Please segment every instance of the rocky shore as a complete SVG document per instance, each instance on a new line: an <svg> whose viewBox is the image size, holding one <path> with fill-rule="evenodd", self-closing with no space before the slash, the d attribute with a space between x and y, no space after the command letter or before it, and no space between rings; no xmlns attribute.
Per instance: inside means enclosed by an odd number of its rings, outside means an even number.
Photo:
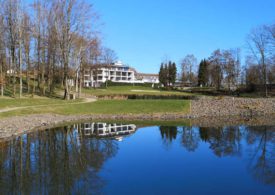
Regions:
<svg viewBox="0 0 275 195"><path fill-rule="evenodd" d="M69 115L63 116L65 115L49 114L35 114L37 115L18 116L7 118L0 120L0 139L3 138L21 134L34 129L44 129L56 126L59 124L72 122L77 121L100 120L138 120L142 121L147 120L170 120L183 119L188 117L187 115L171 114L130 114L124 115L126 114L110 115Z"/></svg>
<svg viewBox="0 0 275 195"><path fill-rule="evenodd" d="M189 120L192 125L203 126L207 127L244 124L251 125L275 125L275 99L267 99L261 98L257 99L225 97L223 98L209 98L203 97L198 100L192 100L190 108L190 113L186 114L173 113L151 114L135 114L101 115L71 115L67 116L52 114L45 114L22 116L17 116L9 118L0 119L0 139L18 135L37 129L45 129L60 125L60 124L64 123L89 120L128 120L126 121L137 120L141 121L148 120L154 120L158 121L171 120Z"/></svg>
<svg viewBox="0 0 275 195"><path fill-rule="evenodd" d="M204 117L211 117L234 116L253 117L258 116L264 116L272 114L275 114L275 98L246 98L224 97L211 98L207 97L203 97L198 100L193 100L191 103L191 115L193 118Z"/></svg>

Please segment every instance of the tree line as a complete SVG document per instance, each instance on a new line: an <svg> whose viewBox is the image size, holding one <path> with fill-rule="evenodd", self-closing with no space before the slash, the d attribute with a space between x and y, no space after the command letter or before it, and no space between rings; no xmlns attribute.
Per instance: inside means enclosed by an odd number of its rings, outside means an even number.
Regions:
<svg viewBox="0 0 275 195"><path fill-rule="evenodd" d="M1 7L0 8L0 90L2 96L9 91L12 97L21 96L25 92L33 95L37 93L43 96L49 94L53 94L56 87L64 89L64 99L69 99L72 91L76 93L80 96L83 79L84 69L94 67L103 61L107 64L115 53L110 49L102 46L100 37L99 26L99 19L98 15L91 4L84 0L33 0L30 4L26 5L23 0L0 0Z"/></svg>
<svg viewBox="0 0 275 195"><path fill-rule="evenodd" d="M180 74L176 78L181 81L182 85L190 86L213 87L219 90L223 88L231 91L244 86L248 90L253 90L253 86L259 85L263 87L267 97L268 85L275 83L275 24L270 25L263 25L251 30L247 37L246 42L245 50L247 53L245 57L245 62L241 63L241 48L225 49L226 50L216 49L209 57L201 60L198 65L197 58L192 54L187 55L180 61L181 70ZM162 81L163 79L162 75L160 75L160 81L164 86L167 81ZM163 70L163 65L159 68Z"/></svg>

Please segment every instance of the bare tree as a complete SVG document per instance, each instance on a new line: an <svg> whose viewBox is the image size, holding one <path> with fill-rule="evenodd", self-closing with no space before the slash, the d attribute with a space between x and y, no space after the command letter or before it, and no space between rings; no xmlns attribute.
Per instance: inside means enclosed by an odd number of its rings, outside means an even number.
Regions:
<svg viewBox="0 0 275 195"><path fill-rule="evenodd" d="M101 65L100 61L101 51L102 53L101 47L101 43L99 38L98 37L94 37L96 38L92 39L88 49L88 65L87 69L88 69L90 73L90 77L92 77L93 82L93 86L95 90L97 84L98 78L98 70Z"/></svg>
<svg viewBox="0 0 275 195"><path fill-rule="evenodd" d="M24 12L23 15L23 23L22 36L24 55L24 60L26 65L25 70L26 68L26 75L27 91L29 94L30 90L30 75L31 63L30 59L31 45L31 23L30 18L27 12Z"/></svg>
<svg viewBox="0 0 275 195"><path fill-rule="evenodd" d="M64 77L63 81L64 83L64 99L70 99L69 80L68 74L69 72L69 67L71 63L70 53L72 48L73 39L73 35L81 32L81 29L87 28L91 24L87 23L91 13L91 5L89 5L83 1L69 0L56 0L56 8L57 16L56 27L59 41L60 45L61 55L61 61L63 65Z"/></svg>
<svg viewBox="0 0 275 195"><path fill-rule="evenodd" d="M3 2L4 11L5 19L5 24L7 40L9 51L9 58L10 60L8 73L9 71L9 76L12 76L13 93L13 97L15 97L16 93L16 75L17 71L16 62L16 53L18 36L17 23L17 15L18 9L17 11L18 5L17 7L18 1L16 0L7 0Z"/></svg>
<svg viewBox="0 0 275 195"><path fill-rule="evenodd" d="M35 42L35 49L36 57L35 57L37 73L37 80L38 88L40 92L41 95L45 95L45 76L46 56L46 48L47 42L46 44L47 30L47 19L48 9L47 5L47 1L37 0L36 0L33 6L34 11L35 15L34 22L33 35Z"/></svg>
<svg viewBox="0 0 275 195"><path fill-rule="evenodd" d="M102 63L107 65L111 65L110 64L115 62L118 59L116 54L115 51L109 48L103 47L102 50L101 55L102 59Z"/></svg>
<svg viewBox="0 0 275 195"><path fill-rule="evenodd" d="M254 90L255 85L262 83L261 68L257 63L255 63L254 57L248 56L246 58L245 78L246 84L246 88L251 91L255 91Z"/></svg>
<svg viewBox="0 0 275 195"><path fill-rule="evenodd" d="M185 81L189 81L190 83L194 83L195 81L194 75L196 75L193 73L197 71L194 71L195 66L197 65L197 61L196 57L192 54L188 54L190 55L186 55L184 59L181 62L182 76L182 80Z"/></svg>
<svg viewBox="0 0 275 195"><path fill-rule="evenodd" d="M220 49L216 50L215 50L209 58L208 60L210 64L209 71L210 75L210 79L211 85L216 87L217 91L218 90L221 88L223 79L223 67L224 63L222 53Z"/></svg>
<svg viewBox="0 0 275 195"><path fill-rule="evenodd" d="M74 66L75 76L76 74L75 83L75 91L78 95L78 98L82 97L81 96L82 76L83 64L85 60L86 55L86 51L89 46L89 41L83 37L78 35L74 35L74 39L72 53L72 58Z"/></svg>
<svg viewBox="0 0 275 195"><path fill-rule="evenodd" d="M264 26L260 26L260 27L253 29L250 33L247 40L247 44L249 48L251 54L260 66L261 68L263 83L265 87L265 94L266 98L268 96L267 79L267 66L268 58L269 58L271 54L269 49L271 45L270 38L270 32L268 32ZM275 48L271 49L274 50L274 49Z"/></svg>
<svg viewBox="0 0 275 195"><path fill-rule="evenodd" d="M22 37L23 31L23 15L21 2L19 1L17 5L18 6L17 10L17 19L18 37L18 48L19 68L19 83L19 98L23 97L22 96L23 87L22 76L22 66L23 62L22 57L22 41L23 35Z"/></svg>
<svg viewBox="0 0 275 195"><path fill-rule="evenodd" d="M5 41L4 22L4 18L1 14L0 17L0 86L1 96L4 96L4 92L5 78L6 60L6 54L5 49L6 51L5 45ZM1 4L1 0L0 2Z"/></svg>
<svg viewBox="0 0 275 195"><path fill-rule="evenodd" d="M232 86L236 87L238 82L239 82L240 70L240 50L238 49L229 49L231 50L226 50L222 52L222 53L224 60L224 66L223 66L226 82L229 90L231 90Z"/></svg>

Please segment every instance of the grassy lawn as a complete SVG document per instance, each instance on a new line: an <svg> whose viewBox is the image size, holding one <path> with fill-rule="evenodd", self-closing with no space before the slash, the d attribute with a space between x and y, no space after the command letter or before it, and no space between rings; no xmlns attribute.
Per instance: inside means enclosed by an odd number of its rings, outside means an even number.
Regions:
<svg viewBox="0 0 275 195"><path fill-rule="evenodd" d="M186 100L102 100L94 102L79 104L74 104L60 105L56 106L56 105L52 106L40 107L24 108L8 112L0 113L0 117L4 117L20 115L32 114L49 113L53 113L65 115L69 115L73 114L77 115L84 114L139 114L165 113L188 113L189 109L190 101Z"/></svg>
<svg viewBox="0 0 275 195"><path fill-rule="evenodd" d="M45 98L24 98L20 99L8 98L0 98L0 109L6 108L19 107L32 106L45 105L62 104L67 104L73 102L79 102L82 100L69 101L65 101L61 99Z"/></svg>
<svg viewBox="0 0 275 195"><path fill-rule="evenodd" d="M22 115L33 114L52 113L66 115L97 114L142 114L165 113L185 113L189 112L190 101L186 100L161 100L157 99L153 100L99 100L95 102L83 102L83 100L77 100L65 101L61 99L58 99L35 96L35 98L22 97L22 99L16 98L0 98L0 109L7 109L17 107L21 107L23 108L1 112L0 113L0 117L6 117ZM100 95L131 95L135 94L140 95L179 95L183 96L188 95L195 95L192 94L174 91L164 91L142 86L113 86L106 89L83 89L83 94L99 96Z"/></svg>
<svg viewBox="0 0 275 195"><path fill-rule="evenodd" d="M99 95L130 95L134 94L141 95L145 94L148 95L195 95L189 93L174 91L166 91L162 90L154 89L150 87L138 86L112 86L105 89L99 89L87 88L83 89L83 93L87 93L86 94L98 96Z"/></svg>

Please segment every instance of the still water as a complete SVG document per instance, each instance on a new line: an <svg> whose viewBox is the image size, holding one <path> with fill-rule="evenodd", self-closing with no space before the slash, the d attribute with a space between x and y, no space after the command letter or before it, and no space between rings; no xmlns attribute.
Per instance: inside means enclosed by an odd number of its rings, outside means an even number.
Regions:
<svg viewBox="0 0 275 195"><path fill-rule="evenodd" d="M275 126L245 126L217 127L207 128L203 127L171 126L146 126L131 124L126 125L99 123L83 123L42 131L38 131L23 135L7 141L0 141L0 194L131 194L262 194L275 194Z"/></svg>

